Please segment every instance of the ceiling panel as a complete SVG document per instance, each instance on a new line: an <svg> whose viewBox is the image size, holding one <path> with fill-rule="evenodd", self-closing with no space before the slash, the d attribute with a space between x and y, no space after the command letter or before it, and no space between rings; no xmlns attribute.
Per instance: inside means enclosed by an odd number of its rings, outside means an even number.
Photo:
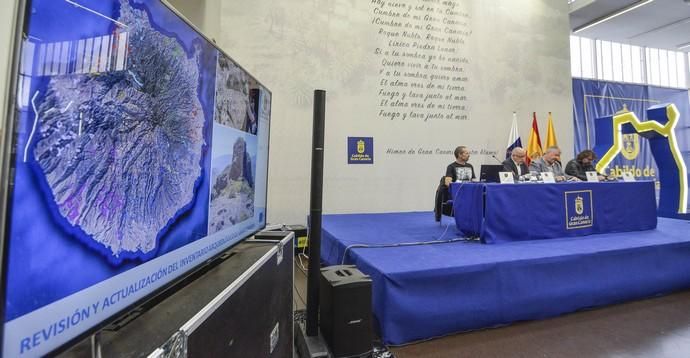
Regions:
<svg viewBox="0 0 690 358"><path fill-rule="evenodd" d="M610 0L608 1L591 1L588 5L570 13L570 17L571 29L576 28L588 22L627 6L640 0Z"/></svg>
<svg viewBox="0 0 690 358"><path fill-rule="evenodd" d="M655 1L576 34L574 35L590 38L606 40L642 46L662 48L672 50L677 50L678 45L690 43L690 1L680 0L655 0ZM570 12L571 30L596 20L637 2L639 0L597 0ZM686 48L682 51L690 51L690 48Z"/></svg>

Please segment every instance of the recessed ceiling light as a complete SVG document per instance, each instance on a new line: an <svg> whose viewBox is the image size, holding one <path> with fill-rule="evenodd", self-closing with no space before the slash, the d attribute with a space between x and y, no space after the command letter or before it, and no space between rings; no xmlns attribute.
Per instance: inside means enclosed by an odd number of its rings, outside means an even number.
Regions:
<svg viewBox="0 0 690 358"><path fill-rule="evenodd" d="M655 0L641 0L626 7L618 10L610 14L595 20L591 22L584 25L580 26L573 30L573 34L580 32L595 26L612 19L616 17L643 6L649 4Z"/></svg>

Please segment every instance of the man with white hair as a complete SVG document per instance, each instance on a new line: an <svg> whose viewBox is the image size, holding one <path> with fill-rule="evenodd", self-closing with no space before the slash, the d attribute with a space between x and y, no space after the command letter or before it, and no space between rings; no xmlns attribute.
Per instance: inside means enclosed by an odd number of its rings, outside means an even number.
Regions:
<svg viewBox="0 0 690 358"><path fill-rule="evenodd" d="M561 152L560 148L556 146L552 146L547 148L542 157L531 162L529 168L530 172L537 172L541 173L546 172L552 172L556 181L573 180L579 181L579 179L565 174L560 162L557 160L560 156Z"/></svg>
<svg viewBox="0 0 690 358"><path fill-rule="evenodd" d="M512 172L515 180L519 180L519 177L530 173L526 164L525 165L526 150L520 147L516 147L512 149L510 158L509 158L502 162L503 166L503 171Z"/></svg>

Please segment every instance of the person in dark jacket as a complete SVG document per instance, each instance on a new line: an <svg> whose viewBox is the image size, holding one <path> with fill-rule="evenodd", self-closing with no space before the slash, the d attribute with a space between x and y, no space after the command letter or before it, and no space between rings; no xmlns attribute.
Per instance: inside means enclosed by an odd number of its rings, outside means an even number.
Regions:
<svg viewBox="0 0 690 358"><path fill-rule="evenodd" d="M591 171L596 171L593 163L596 158L596 154L591 150L584 150L578 154L575 159L570 160L567 164L564 172L568 175L576 177L581 180L586 181L587 179L586 172ZM606 178L604 175L598 174L599 180L602 180Z"/></svg>
<svg viewBox="0 0 690 358"><path fill-rule="evenodd" d="M517 147L512 149L510 158L509 158L502 162L503 166L503 171L512 172L513 176L516 181L522 176L529 174L529 170L525 162L526 152L522 147Z"/></svg>

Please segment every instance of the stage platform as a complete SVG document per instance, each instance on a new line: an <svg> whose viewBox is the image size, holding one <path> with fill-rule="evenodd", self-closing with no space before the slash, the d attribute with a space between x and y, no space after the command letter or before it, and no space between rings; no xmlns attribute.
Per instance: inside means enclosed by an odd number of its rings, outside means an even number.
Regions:
<svg viewBox="0 0 690 358"><path fill-rule="evenodd" d="M607 234L489 245L461 240L452 218L444 217L441 225L435 221L432 211L407 213L324 215L323 220L322 259L327 265L354 264L373 279L373 308L385 344L398 345L459 332L509 324L516 321L542 319L580 310L663 294L690 287L690 221L659 218L657 230ZM396 247L361 248L361 245L401 245ZM407 246L408 242L421 244Z"/></svg>

